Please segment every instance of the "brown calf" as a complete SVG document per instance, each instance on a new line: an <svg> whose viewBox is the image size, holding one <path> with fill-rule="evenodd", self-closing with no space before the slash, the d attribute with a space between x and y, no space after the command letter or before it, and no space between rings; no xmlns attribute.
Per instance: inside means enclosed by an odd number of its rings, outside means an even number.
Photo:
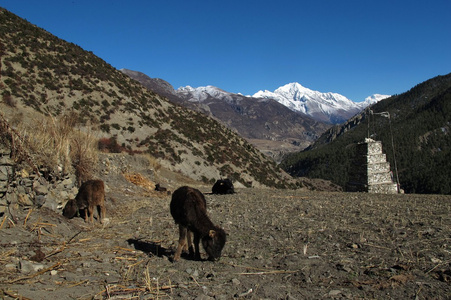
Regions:
<svg viewBox="0 0 451 300"><path fill-rule="evenodd" d="M183 249L189 249L190 256L197 260L201 260L199 249L199 241L202 240L203 247L211 260L219 259L222 250L226 241L226 234L223 229L214 225L207 215L206 208L206 201L204 196L199 190L185 186L179 188L173 193L170 205L170 210L176 224L179 224L179 240L177 249L174 257L174 261L179 260ZM191 238L191 232L194 236L194 251L193 248Z"/></svg>
<svg viewBox="0 0 451 300"><path fill-rule="evenodd" d="M104 182L100 180L89 180L82 184L75 199L69 200L63 210L63 215L68 218L72 218L76 215L79 210L84 210L84 214L85 222L88 222L88 218L91 223L93 223L93 219L94 207L97 207L98 217L101 224L103 218L104 220L106 214L105 203L105 199Z"/></svg>

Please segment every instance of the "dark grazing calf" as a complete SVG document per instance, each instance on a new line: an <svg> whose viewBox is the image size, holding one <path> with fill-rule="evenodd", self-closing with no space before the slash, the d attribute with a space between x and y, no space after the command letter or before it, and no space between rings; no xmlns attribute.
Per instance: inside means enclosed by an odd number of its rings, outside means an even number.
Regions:
<svg viewBox="0 0 451 300"><path fill-rule="evenodd" d="M201 260L199 249L199 241L202 240L203 247L211 260L219 259L226 240L226 234L223 229L213 224L207 215L206 208L206 201L204 196L199 190L186 186L184 186L174 191L170 205L170 210L176 224L179 224L179 240L177 249L174 257L174 261L179 260L183 249L189 249L190 256L197 260ZM191 240L191 232L194 236L194 252Z"/></svg>
<svg viewBox="0 0 451 300"><path fill-rule="evenodd" d="M76 215L79 210L84 210L84 214L85 222L88 222L88 218L91 223L93 223L93 219L94 207L97 207L98 217L101 224L103 218L104 220L106 214L105 203L105 199L104 182L100 180L89 180L82 184L75 199L69 200L63 210L63 215L68 218L72 218Z"/></svg>
<svg viewBox="0 0 451 300"><path fill-rule="evenodd" d="M229 179L221 179L216 181L212 188L212 193L215 194L233 194L234 192L234 187L232 181Z"/></svg>

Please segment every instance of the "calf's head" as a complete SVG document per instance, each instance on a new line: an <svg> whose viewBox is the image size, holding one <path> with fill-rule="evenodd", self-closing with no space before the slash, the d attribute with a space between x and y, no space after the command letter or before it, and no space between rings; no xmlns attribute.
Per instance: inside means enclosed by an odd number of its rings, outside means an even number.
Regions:
<svg viewBox="0 0 451 300"><path fill-rule="evenodd" d="M226 234L224 230L220 228L216 227L215 229L209 231L209 235L202 238L202 244L205 250L209 257L208 259L212 261L217 260L220 258L222 250L225 244L226 240Z"/></svg>
<svg viewBox="0 0 451 300"><path fill-rule="evenodd" d="M79 209L77 205L76 200L72 199L67 202L63 210L63 216L64 216L70 219L74 217L77 213Z"/></svg>

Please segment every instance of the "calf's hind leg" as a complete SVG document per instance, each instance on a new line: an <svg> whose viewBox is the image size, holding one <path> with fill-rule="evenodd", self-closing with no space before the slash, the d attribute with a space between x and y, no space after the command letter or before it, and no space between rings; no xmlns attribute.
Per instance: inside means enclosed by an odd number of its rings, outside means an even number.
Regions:
<svg viewBox="0 0 451 300"><path fill-rule="evenodd" d="M194 254L195 255L193 246L192 237L193 233L189 230L187 230L187 243L186 245L188 249L184 248L189 251L189 254L190 258L194 258Z"/></svg>
<svg viewBox="0 0 451 300"><path fill-rule="evenodd" d="M174 261L178 261L180 258L182 250L186 245L187 240L188 230L187 228L181 225L179 225L179 240L176 252L174 256Z"/></svg>
<svg viewBox="0 0 451 300"><path fill-rule="evenodd" d="M88 216L89 216L88 213L88 207L83 208L82 210L84 214L84 221L87 222L89 221Z"/></svg>
<svg viewBox="0 0 451 300"><path fill-rule="evenodd" d="M94 207L91 205L89 205L88 210L89 221L92 225L93 223Z"/></svg>
<svg viewBox="0 0 451 300"><path fill-rule="evenodd" d="M97 208L98 215L99 219L99 221L102 225L103 222L103 219L106 218L106 210L104 205L98 205Z"/></svg>

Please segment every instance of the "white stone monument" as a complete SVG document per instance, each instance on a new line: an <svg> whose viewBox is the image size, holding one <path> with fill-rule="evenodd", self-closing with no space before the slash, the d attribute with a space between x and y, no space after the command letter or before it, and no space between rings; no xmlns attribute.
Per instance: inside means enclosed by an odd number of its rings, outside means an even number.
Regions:
<svg viewBox="0 0 451 300"><path fill-rule="evenodd" d="M347 183L346 190L352 192L360 192L377 193L394 194L399 192L397 183L393 180L393 174L390 169L390 164L386 160L386 156L382 151L382 143L366 137L365 141L357 145L356 156L351 166L351 169L349 173L349 182Z"/></svg>

